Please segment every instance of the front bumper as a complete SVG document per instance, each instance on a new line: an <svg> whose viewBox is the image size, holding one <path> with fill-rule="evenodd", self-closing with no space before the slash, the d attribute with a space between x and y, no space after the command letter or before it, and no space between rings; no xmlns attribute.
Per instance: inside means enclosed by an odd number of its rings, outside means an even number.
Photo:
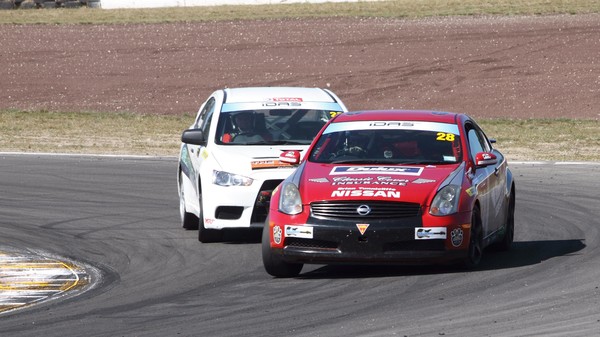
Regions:
<svg viewBox="0 0 600 337"><path fill-rule="evenodd" d="M236 228L262 228L267 217L272 191L283 179L273 179L275 180L258 181L255 186L241 187L226 187L211 185L211 189L203 193L203 206L204 227L211 229Z"/></svg>
<svg viewBox="0 0 600 337"><path fill-rule="evenodd" d="M361 235L358 224L352 221L337 221L309 218L306 227L311 229L302 232L311 232L311 237L284 237L281 247L272 247L273 254L280 254L286 262L326 264L342 263L383 264L389 263L402 264L443 263L461 259L467 256L470 225L459 221L451 222L457 219L448 219L450 223L429 228L445 228L446 233L444 238L439 237L425 238L417 236L416 232L420 229L428 228L420 217L371 221L365 231ZM455 238L458 234L462 235L460 241ZM281 233L287 233L284 225Z"/></svg>

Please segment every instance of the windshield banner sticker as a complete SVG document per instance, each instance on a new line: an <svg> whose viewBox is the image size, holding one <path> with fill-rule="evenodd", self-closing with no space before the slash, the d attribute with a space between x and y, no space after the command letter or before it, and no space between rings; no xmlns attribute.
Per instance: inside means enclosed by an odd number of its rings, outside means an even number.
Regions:
<svg viewBox="0 0 600 337"><path fill-rule="evenodd" d="M384 174L401 175L405 175L420 176L424 168L422 167L382 166L337 166L332 169L329 175L356 174Z"/></svg>
<svg viewBox="0 0 600 337"><path fill-rule="evenodd" d="M339 177L334 177L333 180L332 185L385 185L402 186L406 186L409 180L405 179L401 179L395 178L389 176L367 177L354 177L343 176Z"/></svg>

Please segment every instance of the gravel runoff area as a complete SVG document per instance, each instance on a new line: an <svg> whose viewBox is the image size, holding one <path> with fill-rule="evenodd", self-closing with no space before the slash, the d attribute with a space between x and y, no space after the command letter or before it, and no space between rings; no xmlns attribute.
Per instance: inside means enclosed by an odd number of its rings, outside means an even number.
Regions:
<svg viewBox="0 0 600 337"><path fill-rule="evenodd" d="M126 111L148 114L194 114L203 100L216 88L246 86L306 86L328 87L338 94L351 110L400 108L442 110L468 113L477 118L499 117L600 119L600 14L522 17L450 17L415 20L339 18L189 23L105 25L0 25L0 52L3 62L0 72L0 109L12 109L62 111Z"/></svg>

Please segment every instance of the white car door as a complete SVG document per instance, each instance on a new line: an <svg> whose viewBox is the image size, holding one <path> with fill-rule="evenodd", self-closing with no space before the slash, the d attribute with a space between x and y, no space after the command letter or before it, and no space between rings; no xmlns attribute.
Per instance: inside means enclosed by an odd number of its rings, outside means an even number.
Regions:
<svg viewBox="0 0 600 337"><path fill-rule="evenodd" d="M202 155L206 148L212 142L209 138L210 124L211 126L216 104L216 100L214 96L211 96L203 105L203 106L199 112L193 128L202 130L206 142L202 145L187 144L190 157L194 170L195 179L198 179L200 172L200 168L205 158L206 157ZM199 186L196 180L196 187ZM202 191L197 191L199 195Z"/></svg>

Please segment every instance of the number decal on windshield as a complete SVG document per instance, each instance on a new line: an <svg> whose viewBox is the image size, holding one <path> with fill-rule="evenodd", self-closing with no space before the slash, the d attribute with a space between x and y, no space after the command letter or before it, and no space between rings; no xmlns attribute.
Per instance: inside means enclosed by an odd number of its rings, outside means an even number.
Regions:
<svg viewBox="0 0 600 337"><path fill-rule="evenodd" d="M451 133L438 132L436 140L441 141L449 141L451 142L455 140L455 135Z"/></svg>

